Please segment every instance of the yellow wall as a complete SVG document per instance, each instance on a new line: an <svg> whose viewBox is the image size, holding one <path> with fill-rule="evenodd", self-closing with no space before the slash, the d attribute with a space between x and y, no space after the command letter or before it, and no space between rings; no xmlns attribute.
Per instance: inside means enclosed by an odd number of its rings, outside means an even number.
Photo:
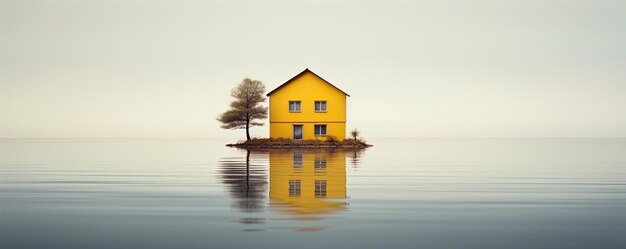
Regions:
<svg viewBox="0 0 626 249"><path fill-rule="evenodd" d="M270 138L292 138L294 124L302 124L304 131L304 139L310 139L321 138L314 136L314 124L327 124L327 134L335 136L340 139L345 139L346 105L346 95L342 92L324 81L312 73L307 71L292 81L270 95ZM327 101L327 112L323 113L316 113L314 107L314 101ZM301 101L301 112L289 112L289 101Z"/></svg>
<svg viewBox="0 0 626 249"><path fill-rule="evenodd" d="M322 137L314 137L314 125L319 124L327 124L327 135L333 135L340 139L345 139L345 123L325 123L321 122L309 123L300 123L296 122L294 123L270 123L270 137L275 138L292 138L293 129L292 126L295 125L303 125L304 139L318 139Z"/></svg>
<svg viewBox="0 0 626 249"><path fill-rule="evenodd" d="M270 202L273 210L276 211L295 214L317 214L334 212L346 209L346 157L343 151L306 150L302 151L292 150L294 151L270 151ZM316 196L315 189L315 180L326 180L326 197ZM289 188L289 180L300 180L300 195L296 196L290 195ZM302 154L302 167L294 167L294 154ZM325 168L315 168L315 162L316 158L327 163Z"/></svg>

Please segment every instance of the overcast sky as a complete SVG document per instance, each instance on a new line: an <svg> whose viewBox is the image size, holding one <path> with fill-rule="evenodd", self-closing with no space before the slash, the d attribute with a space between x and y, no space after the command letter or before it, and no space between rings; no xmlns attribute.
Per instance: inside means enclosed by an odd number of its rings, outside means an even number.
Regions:
<svg viewBox="0 0 626 249"><path fill-rule="evenodd" d="M244 132L222 130L214 118L228 107L230 89L246 77L262 80L270 91L307 67L348 93L348 129L359 127L367 137L626 137L626 1L313 1L184 1L10 0L0 1L0 137L244 137ZM253 136L268 136L268 125L252 129Z"/></svg>

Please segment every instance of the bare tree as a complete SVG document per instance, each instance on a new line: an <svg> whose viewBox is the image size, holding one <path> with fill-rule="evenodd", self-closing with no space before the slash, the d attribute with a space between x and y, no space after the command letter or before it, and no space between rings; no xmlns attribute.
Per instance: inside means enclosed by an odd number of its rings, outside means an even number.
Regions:
<svg viewBox="0 0 626 249"><path fill-rule="evenodd" d="M255 120L267 118L268 108L260 105L267 98L264 96L265 88L264 84L260 81L245 78L238 86L231 91L231 96L236 99L230 104L230 109L220 115L217 120L222 123L221 127L225 129L246 129L246 135L248 141L250 138L249 128L252 126L261 126L264 124Z"/></svg>

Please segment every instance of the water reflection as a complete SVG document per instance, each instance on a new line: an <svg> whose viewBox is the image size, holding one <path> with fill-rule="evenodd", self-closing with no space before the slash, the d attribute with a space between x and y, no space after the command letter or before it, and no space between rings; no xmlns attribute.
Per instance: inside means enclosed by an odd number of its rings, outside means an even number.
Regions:
<svg viewBox="0 0 626 249"><path fill-rule="evenodd" d="M264 210L266 206L268 181L267 170L267 165L259 164L255 158L262 155L253 153L247 150L245 158L225 158L221 160L218 170L218 174L224 184L229 192L233 200L233 207L245 212L259 212ZM248 223L249 219L245 219L243 223ZM260 222L256 220L250 223Z"/></svg>
<svg viewBox="0 0 626 249"><path fill-rule="evenodd" d="M335 217L348 209L346 182L346 168L348 159L352 167L356 167L361 154L357 151L310 149L305 150L285 149L255 149L253 150L242 150L246 158L223 158L220 164L218 175L226 186L233 200L233 207L245 213L266 211L270 213L270 220L277 222L296 222L295 229L299 231L315 231L323 229L328 225L302 223L302 221L324 221ZM243 217L238 221L245 224L264 224L266 218Z"/></svg>
<svg viewBox="0 0 626 249"><path fill-rule="evenodd" d="M344 151L304 150L292 150L290 151L273 151L269 153L270 171L270 206L272 211L277 212L291 214L293 219L309 220L323 218L318 215L346 210L347 205L346 198L346 156Z"/></svg>

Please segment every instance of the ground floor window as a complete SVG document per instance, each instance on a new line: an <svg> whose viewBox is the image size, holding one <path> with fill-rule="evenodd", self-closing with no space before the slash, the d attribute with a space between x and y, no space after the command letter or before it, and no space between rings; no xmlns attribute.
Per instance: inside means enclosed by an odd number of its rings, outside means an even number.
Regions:
<svg viewBox="0 0 626 249"><path fill-rule="evenodd" d="M327 159L322 157L317 157L316 155L314 162L314 168L317 169L326 169L327 167Z"/></svg>
<svg viewBox="0 0 626 249"><path fill-rule="evenodd" d="M314 135L317 136L323 136L327 135L327 125L315 125L314 128Z"/></svg>
<svg viewBox="0 0 626 249"><path fill-rule="evenodd" d="M303 125L293 125L293 139L302 139L303 137Z"/></svg>
<svg viewBox="0 0 626 249"><path fill-rule="evenodd" d="M296 152L294 153L293 154L293 168L302 168L303 164L303 154L300 152Z"/></svg>

